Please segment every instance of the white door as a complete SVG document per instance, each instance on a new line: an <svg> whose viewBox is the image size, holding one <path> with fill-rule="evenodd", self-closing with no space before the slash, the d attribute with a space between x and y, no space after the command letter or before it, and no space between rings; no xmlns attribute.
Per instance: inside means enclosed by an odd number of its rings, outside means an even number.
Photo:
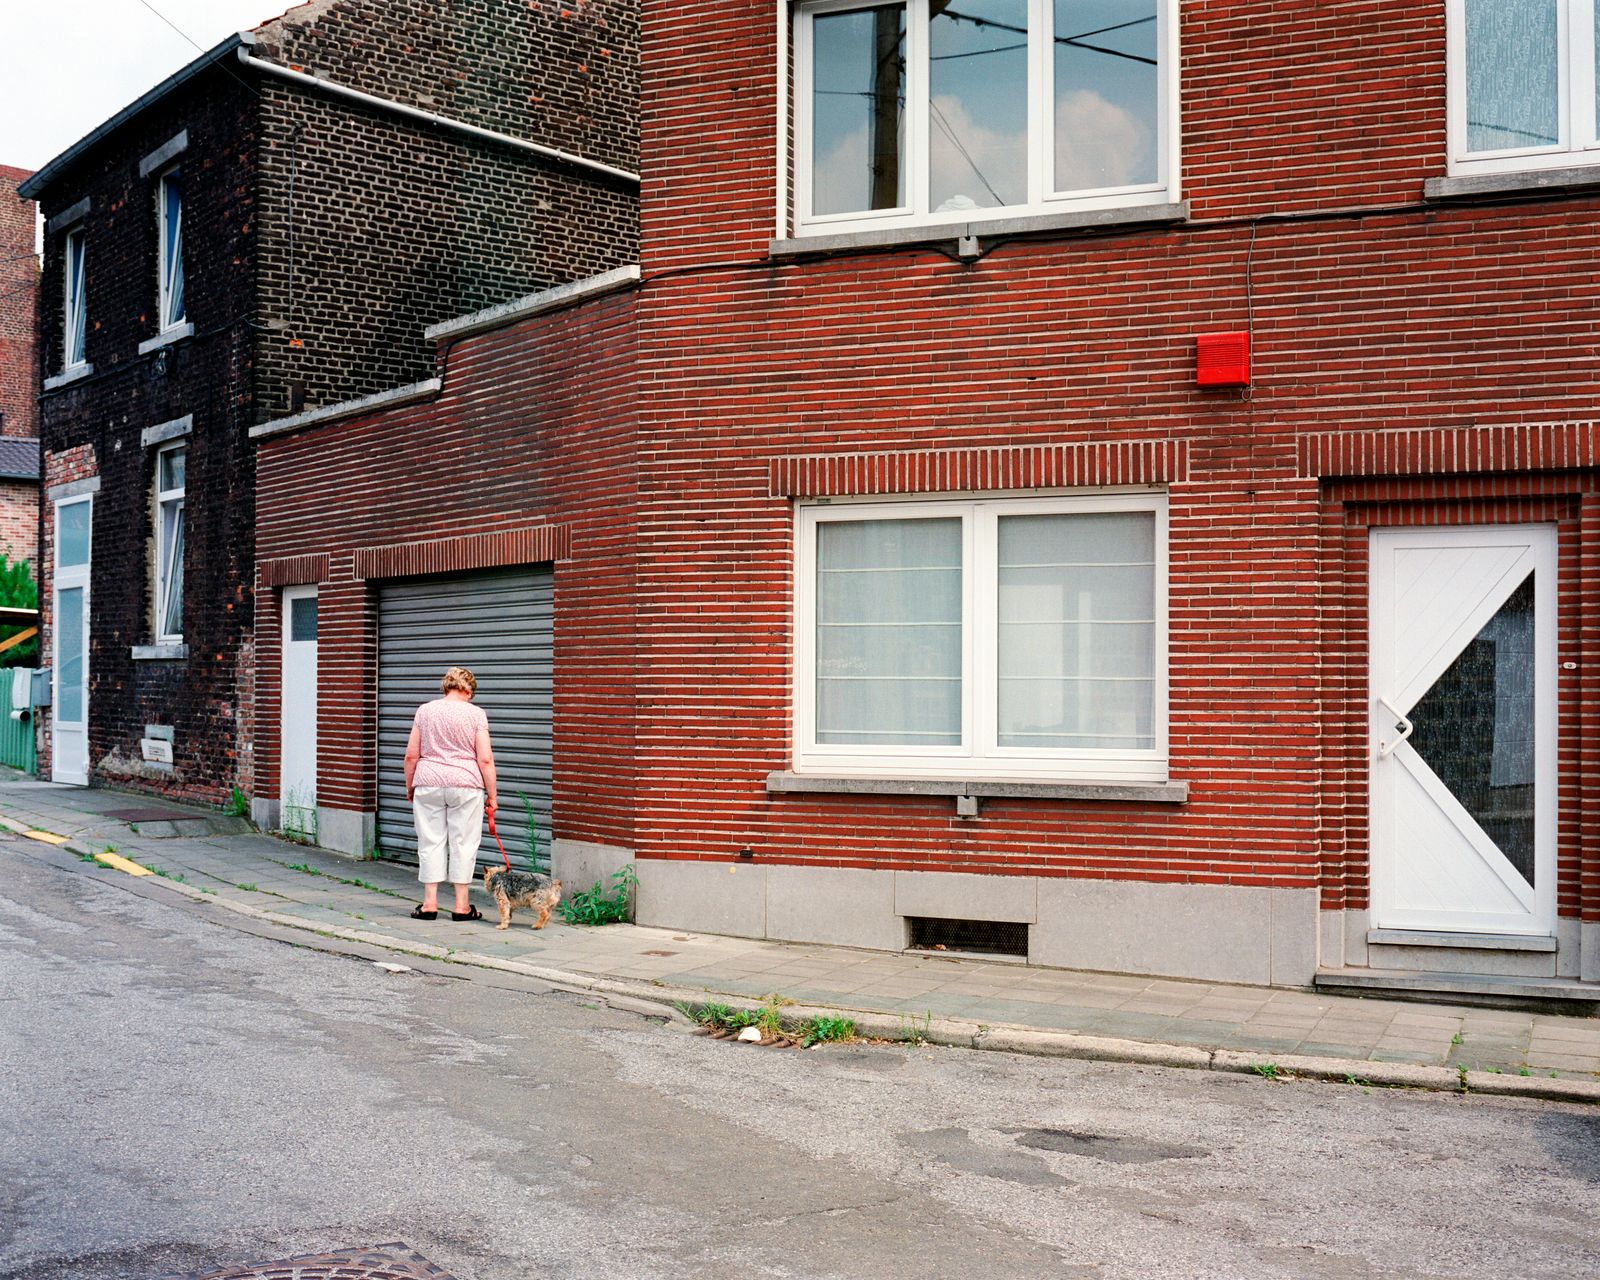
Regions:
<svg viewBox="0 0 1600 1280"><path fill-rule="evenodd" d="M316 833L317 739L317 587L286 588L283 593L283 638L280 747L281 751L280 800L282 829L314 840Z"/></svg>
<svg viewBox="0 0 1600 1280"><path fill-rule="evenodd" d="M88 671L92 495L58 502L55 507L55 564L53 602L52 780L81 786L88 784Z"/></svg>
<svg viewBox="0 0 1600 1280"><path fill-rule="evenodd" d="M1372 531L1371 634L1372 919L1381 928L1537 935L1554 933L1556 896L1556 532L1552 526L1499 526Z"/></svg>

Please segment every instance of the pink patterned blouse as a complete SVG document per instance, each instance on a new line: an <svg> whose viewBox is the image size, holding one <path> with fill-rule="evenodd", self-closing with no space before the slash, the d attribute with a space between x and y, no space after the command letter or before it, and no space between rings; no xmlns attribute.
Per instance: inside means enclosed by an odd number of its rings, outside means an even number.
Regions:
<svg viewBox="0 0 1600 1280"><path fill-rule="evenodd" d="M478 730L487 728L487 717L483 710L467 701L445 697L421 705L415 714L414 724L419 733L421 756L413 777L413 787L463 787L484 789L484 781L476 757L476 737Z"/></svg>

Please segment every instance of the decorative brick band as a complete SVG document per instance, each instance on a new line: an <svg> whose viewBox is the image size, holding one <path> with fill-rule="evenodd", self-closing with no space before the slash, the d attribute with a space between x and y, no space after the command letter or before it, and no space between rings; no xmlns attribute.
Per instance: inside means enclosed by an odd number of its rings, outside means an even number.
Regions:
<svg viewBox="0 0 1600 1280"><path fill-rule="evenodd" d="M802 456L773 459L770 464L770 491L773 496L806 497L975 491L1092 486L1180 483L1188 478L1188 444L1173 440L1138 441Z"/></svg>
<svg viewBox="0 0 1600 1280"><path fill-rule="evenodd" d="M357 549L354 553L354 578L362 580L462 571L562 560L570 555L570 528L565 525L545 525L505 531Z"/></svg>
<svg viewBox="0 0 1600 1280"><path fill-rule="evenodd" d="M1600 466L1600 421L1535 425L1515 425L1452 429L1403 429L1390 431L1333 433L1300 436L1298 444L1298 468L1302 477L1442 475L1446 474L1570 470Z"/></svg>
<svg viewBox="0 0 1600 1280"><path fill-rule="evenodd" d="M321 583L329 579L330 557L326 552L270 559L259 562L257 566L257 576L258 586L263 589Z"/></svg>

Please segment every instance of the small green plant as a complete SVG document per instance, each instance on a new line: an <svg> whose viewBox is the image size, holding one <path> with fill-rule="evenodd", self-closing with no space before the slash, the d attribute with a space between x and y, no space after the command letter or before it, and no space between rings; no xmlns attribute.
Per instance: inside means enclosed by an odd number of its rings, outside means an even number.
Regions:
<svg viewBox="0 0 1600 1280"><path fill-rule="evenodd" d="M537 815L532 799L526 792L518 791L518 795L524 809L525 836L525 859L527 870L537 872L540 868L537 834L538 830Z"/></svg>
<svg viewBox="0 0 1600 1280"><path fill-rule="evenodd" d="M319 878L326 878L336 883L360 888L393 897L405 898L410 895L397 892L358 878L339 877L320 870L306 863L282 864L288 869Z"/></svg>
<svg viewBox="0 0 1600 1280"><path fill-rule="evenodd" d="M1371 1087L1371 1081L1359 1077L1353 1074L1347 1074L1345 1080L1345 1084L1361 1087L1365 1089Z"/></svg>
<svg viewBox="0 0 1600 1280"><path fill-rule="evenodd" d="M1464 1064L1458 1066L1458 1079L1460 1091L1464 1093L1468 1091L1467 1068Z"/></svg>
<svg viewBox="0 0 1600 1280"><path fill-rule="evenodd" d="M1276 1080L1280 1078L1281 1070L1277 1064L1272 1062L1265 1062L1252 1064L1251 1070L1266 1080Z"/></svg>
<svg viewBox="0 0 1600 1280"><path fill-rule="evenodd" d="M177 882L185 882L186 878L183 873L173 873L162 868L150 867L149 869L157 876Z"/></svg>
<svg viewBox="0 0 1600 1280"><path fill-rule="evenodd" d="M287 869L293 870L299 872L315 877L322 877L324 873L306 863L298 864L286 864Z"/></svg>
<svg viewBox="0 0 1600 1280"><path fill-rule="evenodd" d="M1458 1031L1453 1035L1450 1043L1453 1046L1460 1046L1463 1044L1464 1040L1462 1033Z"/></svg>
<svg viewBox="0 0 1600 1280"><path fill-rule="evenodd" d="M377 861L381 860L383 856L380 841L380 837L375 830L371 843L364 856L366 860Z"/></svg>
<svg viewBox="0 0 1600 1280"><path fill-rule="evenodd" d="M240 882L235 887L243 891L254 892L258 892L258 885L252 882Z"/></svg>
<svg viewBox="0 0 1600 1280"><path fill-rule="evenodd" d="M754 1024L759 1028L764 1038L778 1039L783 1033L781 1008L786 1005L793 1005L792 1000L774 993L764 997L762 1006L755 1014Z"/></svg>
<svg viewBox="0 0 1600 1280"><path fill-rule="evenodd" d="M1531 1070L1525 1066L1519 1069L1519 1075L1523 1077L1527 1077L1531 1076Z"/></svg>
<svg viewBox="0 0 1600 1280"><path fill-rule="evenodd" d="M315 845L318 833L317 812L314 800L304 794L299 787L291 787L284 798L281 808L280 835L296 843Z"/></svg>
<svg viewBox="0 0 1600 1280"><path fill-rule="evenodd" d="M216 890L204 887L199 887L199 892L210 895L216 895Z"/></svg>
<svg viewBox="0 0 1600 1280"><path fill-rule="evenodd" d="M241 817L249 815L250 810L250 799L239 787L235 786L231 789L231 795L223 807L224 815Z"/></svg>
<svg viewBox="0 0 1600 1280"><path fill-rule="evenodd" d="M1486 1069L1489 1073L1496 1074L1502 1074L1502 1069L1497 1066L1490 1066Z"/></svg>
<svg viewBox="0 0 1600 1280"><path fill-rule="evenodd" d="M931 1027L931 1010L926 1010L920 1020L913 1015L901 1014L901 1034L896 1038L901 1042L916 1047L928 1044L928 1034Z"/></svg>
<svg viewBox="0 0 1600 1280"><path fill-rule="evenodd" d="M598 882L589 890L582 891L562 900L559 909L563 919L572 925L599 926L627 921L631 894L638 884L638 876L631 862L611 875L611 886L608 890L604 881Z"/></svg>
<svg viewBox="0 0 1600 1280"><path fill-rule="evenodd" d="M96 855L92 853L84 852L77 855L79 861L89 863L96 863L98 860Z"/></svg>
<svg viewBox="0 0 1600 1280"><path fill-rule="evenodd" d="M802 1025L802 1042L807 1047L820 1043L851 1040L855 1037L856 1031L854 1020L838 1015L819 1015Z"/></svg>

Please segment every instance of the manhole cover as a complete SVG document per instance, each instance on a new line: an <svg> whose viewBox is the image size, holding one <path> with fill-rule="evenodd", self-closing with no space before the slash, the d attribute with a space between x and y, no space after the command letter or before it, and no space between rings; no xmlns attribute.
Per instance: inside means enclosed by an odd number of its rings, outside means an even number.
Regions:
<svg viewBox="0 0 1600 1280"><path fill-rule="evenodd" d="M132 808L104 811L104 816L123 822L180 821L194 819L202 816L183 811L154 808Z"/></svg>
<svg viewBox="0 0 1600 1280"><path fill-rule="evenodd" d="M162 1280L457 1280L452 1274L429 1262L405 1244L397 1242L368 1247L257 1263L168 1277Z"/></svg>

